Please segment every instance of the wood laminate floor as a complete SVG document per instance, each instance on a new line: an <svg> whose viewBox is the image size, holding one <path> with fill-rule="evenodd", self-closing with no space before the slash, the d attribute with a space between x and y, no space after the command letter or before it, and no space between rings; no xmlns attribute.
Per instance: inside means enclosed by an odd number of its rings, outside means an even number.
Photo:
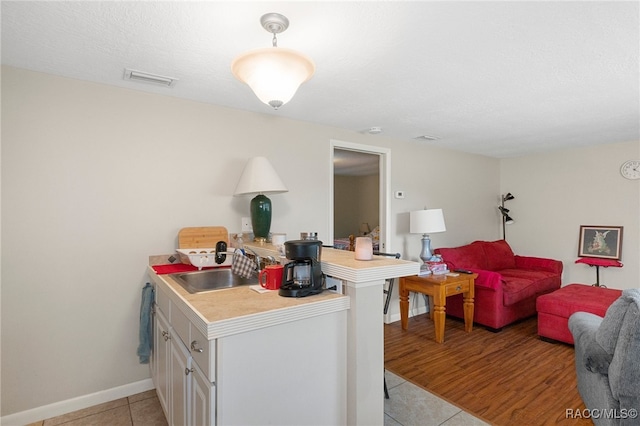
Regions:
<svg viewBox="0 0 640 426"><path fill-rule="evenodd" d="M402 330L400 321L385 325L385 369L454 404L464 410L494 425L552 425L575 426L592 425L592 420L579 417L585 408L577 391L573 346L561 343L551 343L540 340L537 335L537 321L536 317L505 327L500 333L493 333L475 324L472 333L465 333L463 321L447 317L445 328L445 343L435 344L433 323L426 314L410 318L407 332Z"/></svg>

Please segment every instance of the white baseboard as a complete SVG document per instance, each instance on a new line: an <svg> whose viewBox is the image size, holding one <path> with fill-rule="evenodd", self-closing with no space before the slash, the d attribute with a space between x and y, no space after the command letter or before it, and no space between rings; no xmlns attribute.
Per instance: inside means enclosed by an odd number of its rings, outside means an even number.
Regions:
<svg viewBox="0 0 640 426"><path fill-rule="evenodd" d="M408 316L410 318L414 316L420 315L428 312L428 300L426 295L414 292L410 292L409 309ZM383 318L384 324L389 324L401 320L400 312L398 311L394 313L388 312ZM397 306L399 299L395 298L392 298L390 303Z"/></svg>
<svg viewBox="0 0 640 426"><path fill-rule="evenodd" d="M65 414L82 409L154 389L153 380L147 379L113 388L59 402L4 416L0 418L0 425L9 426L16 426L25 425Z"/></svg>
<svg viewBox="0 0 640 426"><path fill-rule="evenodd" d="M384 321L387 325L394 322L402 320L399 311L398 313L390 314L390 313L385 316ZM427 311L428 313L426 306L420 306L420 307L413 309L409 311L409 318L426 313Z"/></svg>

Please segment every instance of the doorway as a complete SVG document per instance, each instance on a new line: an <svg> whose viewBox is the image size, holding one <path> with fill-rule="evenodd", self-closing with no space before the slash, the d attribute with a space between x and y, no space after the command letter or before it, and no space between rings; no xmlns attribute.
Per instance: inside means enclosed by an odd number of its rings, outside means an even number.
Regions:
<svg viewBox="0 0 640 426"><path fill-rule="evenodd" d="M332 140L330 146L330 190L329 233L332 239L332 245L338 239L342 240L350 235L358 236L367 233L376 232L378 237L378 250L384 252L390 247L389 205L388 196L390 184L390 149Z"/></svg>

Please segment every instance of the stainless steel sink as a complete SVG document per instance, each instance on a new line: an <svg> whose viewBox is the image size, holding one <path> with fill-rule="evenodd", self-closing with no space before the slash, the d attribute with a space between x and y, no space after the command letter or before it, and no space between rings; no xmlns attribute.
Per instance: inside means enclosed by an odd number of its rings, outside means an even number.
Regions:
<svg viewBox="0 0 640 426"><path fill-rule="evenodd" d="M212 269L196 272L170 274L169 276L177 282L190 293L198 293L208 291L235 287L253 284L258 284L258 277L255 276L248 279L232 273L231 268L220 268L218 269Z"/></svg>

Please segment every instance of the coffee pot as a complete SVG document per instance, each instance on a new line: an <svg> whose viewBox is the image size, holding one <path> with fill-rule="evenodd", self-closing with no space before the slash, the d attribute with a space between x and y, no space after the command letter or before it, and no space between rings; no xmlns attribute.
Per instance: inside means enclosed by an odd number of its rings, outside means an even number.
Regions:
<svg viewBox="0 0 640 426"><path fill-rule="evenodd" d="M282 281L279 291L279 296L290 297L303 297L314 294L318 294L323 291L324 277L321 269L320 258L321 254L322 242L315 240L292 240L284 242L285 254L286 258L289 260L284 266Z"/></svg>

